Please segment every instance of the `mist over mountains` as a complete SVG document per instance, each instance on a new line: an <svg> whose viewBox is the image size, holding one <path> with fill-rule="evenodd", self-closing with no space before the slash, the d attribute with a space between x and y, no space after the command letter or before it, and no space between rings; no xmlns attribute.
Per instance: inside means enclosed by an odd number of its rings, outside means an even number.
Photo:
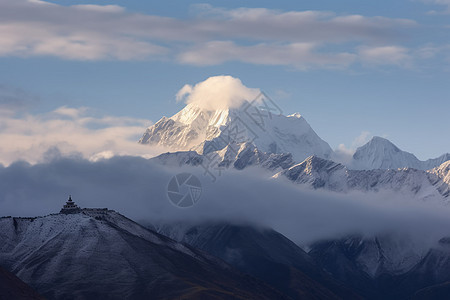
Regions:
<svg viewBox="0 0 450 300"><path fill-rule="evenodd" d="M219 76L194 86L185 86L177 95L188 103L186 107L170 118L164 117L146 130L139 142L142 149L164 148L171 151L149 159L137 156L117 156L86 159L79 156L56 155L41 163L33 164L21 161L0 168L0 211L4 217L0 219L0 264L48 299L64 299L75 295L81 299L94 299L105 296L112 299L177 299L182 296L191 299L350 299L419 299L425 295L446 294L446 285L450 280L450 254L448 243L450 235L450 167L449 154L422 162L412 154L401 150L385 138L375 137L355 151L346 161L315 133L304 117L297 113L285 117L274 101L261 91L245 87L237 78ZM197 177L201 183L199 201L191 207L181 209L169 201L168 184L181 173ZM72 214L58 213L68 192L83 209ZM181 183L179 193L192 192ZM215 95L216 103L207 95Z"/></svg>
<svg viewBox="0 0 450 300"><path fill-rule="evenodd" d="M314 131L300 114L283 116L271 99L262 93L251 102L243 100L238 108L216 110L195 105L195 101L191 101L182 111L170 118L165 117L147 130L139 142L148 145L165 146L174 152L161 155L151 160L161 165L173 167L191 166L205 171L215 182L221 171L240 170L257 170L267 178L283 184L287 180L314 192L314 196L335 197L342 194L346 200L355 199L347 215L338 217L339 222L332 222L343 205L340 201L337 208L323 199L317 200L330 215L317 215L318 211L310 212L317 219L324 219L328 225L339 227L348 221L357 227L332 234L326 237L319 234L309 239L294 237L289 229L272 224L268 228L275 228L301 245L322 268L361 295L370 299L399 299L415 297L414 293L437 294L431 286L450 280L450 273L446 270L450 260L447 244L449 234L434 226L441 222L436 219L426 226L423 222L425 218L416 215L413 219L420 220L420 225L410 223L405 220L414 215L410 209L418 205L421 213L431 209L443 210L447 214L450 190L450 154L444 154L437 158L421 161L413 154L402 150L385 138L375 137L355 150L351 157L342 157L342 153L335 153ZM243 232L249 230L247 226L231 229L221 226L218 220L210 220L206 223L189 221L179 224L156 223L155 227L173 238L210 251L233 265L261 278L267 275L247 264L250 258L244 258L251 244L247 246L242 237L239 242L233 241ZM321 222L305 225L302 212L311 204L294 209L297 219L292 224L299 232L304 227L316 232ZM383 206L390 217L377 215L373 204ZM370 216L352 210L361 204L371 211ZM266 251L269 246L261 246L262 240L256 244ZM264 277L273 284L277 284L276 279ZM371 218L375 227L366 227ZM322 194L317 191L330 191L334 194ZM285 199L286 194L280 194L276 199ZM278 286L289 294L293 292ZM227 252L216 244L224 245ZM362 218L356 222L355 214ZM430 289L422 292L421 288ZM387 225L381 229L380 224ZM284 212L285 217L290 213Z"/></svg>

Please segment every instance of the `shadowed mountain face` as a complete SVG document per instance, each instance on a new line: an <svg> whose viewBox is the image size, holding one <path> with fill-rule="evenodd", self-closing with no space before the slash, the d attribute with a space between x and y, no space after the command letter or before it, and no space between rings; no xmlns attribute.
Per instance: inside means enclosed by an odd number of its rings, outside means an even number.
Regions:
<svg viewBox="0 0 450 300"><path fill-rule="evenodd" d="M360 296L365 299L409 299L413 298L424 299L429 295L433 299L447 299L441 295L448 295L448 283L450 279L450 238L443 238L427 246L421 246L420 242L404 234L386 234L372 237L350 236L341 239L317 242L309 246L308 254L285 237L273 230L254 227L247 225L235 225L214 223L193 226L188 224L166 225L158 227L158 231L221 258L242 271L263 280L294 299L354 299Z"/></svg>
<svg viewBox="0 0 450 300"><path fill-rule="evenodd" d="M431 299L440 300L445 300L450 299L450 281L445 283L425 288L415 293L413 297L412 296L412 300L427 300Z"/></svg>
<svg viewBox="0 0 450 300"><path fill-rule="evenodd" d="M359 299L357 295L334 280L327 274L300 248L291 241L279 233L273 230L225 224L206 224L201 226L185 227L183 231L178 227L172 227L168 226L160 228L161 233L171 236L220 258L242 271L263 280L294 299Z"/></svg>
<svg viewBox="0 0 450 300"><path fill-rule="evenodd" d="M9 299L20 300L43 300L44 298L42 297L30 287L14 275L11 273L0 267L0 299L5 299L5 300Z"/></svg>
<svg viewBox="0 0 450 300"><path fill-rule="evenodd" d="M202 252L181 244L147 229L113 211L84 210L80 213L67 215L59 214L35 218L0 218L0 263L49 299L233 299L286 299L283 295L262 282L251 277L242 274L221 261Z"/></svg>
<svg viewBox="0 0 450 300"><path fill-rule="evenodd" d="M409 242L407 238L392 235L372 238L364 238L356 236L335 240L319 242L313 245L309 253L316 261L322 267L337 279L343 282L368 299L409 299L413 298L422 299L450 299L440 297L444 295L450 295L448 286L444 283L450 281L450 238L443 238L430 249L425 248L419 249Z"/></svg>

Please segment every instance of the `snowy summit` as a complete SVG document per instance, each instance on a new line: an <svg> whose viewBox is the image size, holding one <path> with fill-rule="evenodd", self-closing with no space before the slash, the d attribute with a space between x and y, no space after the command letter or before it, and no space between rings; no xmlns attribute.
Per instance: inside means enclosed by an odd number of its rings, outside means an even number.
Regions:
<svg viewBox="0 0 450 300"><path fill-rule="evenodd" d="M331 158L333 154L331 147L316 134L304 117L297 113L286 117L273 101L261 92L253 99L245 98L246 94L254 97L254 93L245 92L246 87L240 86L239 90L245 90L238 102L235 94L228 91L230 87L229 80L238 81L235 85L242 85L239 79L226 76L222 85L215 82L214 87L220 90L222 89L224 94L231 94L229 98L214 100L217 91L208 97L207 91L202 90L202 85L208 82L211 78L193 87L185 108L170 118L164 117L148 128L140 140L140 144L147 144L165 147L170 151L183 151L194 150L201 154L222 150L229 146L240 146L246 143L252 143L258 150L268 153L291 153L295 161L301 161L312 155L316 155L323 158ZM219 100L228 105L204 105L205 100L212 103Z"/></svg>

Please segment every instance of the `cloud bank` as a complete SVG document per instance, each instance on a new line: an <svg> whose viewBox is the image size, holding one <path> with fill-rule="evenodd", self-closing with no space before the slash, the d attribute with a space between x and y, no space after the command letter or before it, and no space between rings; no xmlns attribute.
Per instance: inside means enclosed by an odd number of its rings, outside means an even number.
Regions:
<svg viewBox="0 0 450 300"><path fill-rule="evenodd" d="M58 212L70 193L76 203L83 207L108 207L136 220L161 223L182 222L200 223L208 221L246 223L272 227L297 242L306 244L317 239L337 237L353 233L371 235L376 233L390 231L408 234L428 242L450 234L449 208L442 206L433 207L417 204L394 194L353 194L341 195L318 191L310 191L282 180L266 179L259 170L227 171L214 183L208 177L203 175L201 168L165 168L143 158L133 157L116 157L111 159L94 162L82 159L56 159L47 163L32 165L24 163L15 163L8 167L0 169L0 215L30 216L41 215ZM185 209L177 208L170 203L167 197L167 185L172 176L183 171L191 172L201 180L203 190L201 199L195 206Z"/></svg>
<svg viewBox="0 0 450 300"><path fill-rule="evenodd" d="M184 100L188 104L192 104L208 110L217 110L229 108L235 108L241 106L246 101L252 101L260 94L260 90L255 88L248 88L242 83L240 79L229 76L214 76L192 86L192 85L187 84L179 90L176 96L178 102L179 101Z"/></svg>
<svg viewBox="0 0 450 300"><path fill-rule="evenodd" d="M150 125L150 121L146 120L124 117L117 117L98 114L86 107L74 108L64 106L47 113L38 114L24 113L17 113L17 106L21 103L6 101L6 105L0 105L0 138L1 142L0 149L0 164L8 165L17 160L22 160L31 163L36 163L62 156L76 156L94 160L111 157L115 155L136 155L150 157L160 153L161 149L157 149L142 146L136 142L142 133L144 128Z"/></svg>

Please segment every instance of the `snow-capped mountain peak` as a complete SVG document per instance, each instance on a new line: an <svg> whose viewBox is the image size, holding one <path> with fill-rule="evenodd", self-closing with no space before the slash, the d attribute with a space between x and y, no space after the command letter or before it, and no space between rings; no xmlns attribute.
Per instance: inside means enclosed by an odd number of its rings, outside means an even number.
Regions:
<svg viewBox="0 0 450 300"><path fill-rule="evenodd" d="M434 168L440 165L446 161L450 160L450 154L445 154L437 158L424 161L419 160L414 154L404 151L399 148L390 141L381 137L375 136L367 143L357 149L348 168L360 170L383 169L416 168L414 169L426 170Z"/></svg>
<svg viewBox="0 0 450 300"><path fill-rule="evenodd" d="M400 150L400 149L387 139L381 137L375 136L367 143L357 149L353 156L353 160L350 167L354 169L393 169L409 167L420 169L420 161L411 153Z"/></svg>
<svg viewBox="0 0 450 300"><path fill-rule="evenodd" d="M244 101L240 107L215 110L209 110L192 103L170 118L164 117L152 126L148 128L139 142L143 144L156 145L166 147L170 151L179 151L194 150L201 154L222 150L231 144L253 143L255 147L264 152L271 153L291 153L295 161L301 161L311 155L315 155L325 158L329 158L334 154L329 145L318 136L303 117L298 113L288 116L284 116L279 112L270 110L266 107L253 102Z"/></svg>

